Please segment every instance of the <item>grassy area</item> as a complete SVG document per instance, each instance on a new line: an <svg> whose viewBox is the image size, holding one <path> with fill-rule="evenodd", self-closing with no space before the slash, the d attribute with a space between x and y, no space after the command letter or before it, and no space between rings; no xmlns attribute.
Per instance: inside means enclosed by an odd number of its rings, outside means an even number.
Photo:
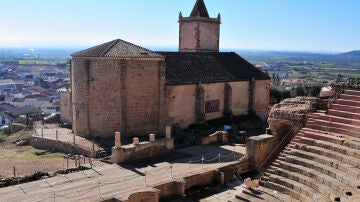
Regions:
<svg viewBox="0 0 360 202"><path fill-rule="evenodd" d="M328 72L329 75L335 75L335 76L339 74L340 74L347 77L353 77L357 78L360 77L360 73L343 72Z"/></svg>
<svg viewBox="0 0 360 202"><path fill-rule="evenodd" d="M48 60L19 60L19 64L21 65L26 64L46 64L44 65L49 64Z"/></svg>
<svg viewBox="0 0 360 202"><path fill-rule="evenodd" d="M299 65L297 66L286 66L286 67L291 69L296 68L307 68L308 66Z"/></svg>
<svg viewBox="0 0 360 202"><path fill-rule="evenodd" d="M0 143L1 141L1 140L5 139L8 135L4 133L0 132Z"/></svg>
<svg viewBox="0 0 360 202"><path fill-rule="evenodd" d="M13 146L15 147L0 150L0 160L7 160L22 161L43 160L62 157L65 155L61 153L51 153L31 147L32 146Z"/></svg>

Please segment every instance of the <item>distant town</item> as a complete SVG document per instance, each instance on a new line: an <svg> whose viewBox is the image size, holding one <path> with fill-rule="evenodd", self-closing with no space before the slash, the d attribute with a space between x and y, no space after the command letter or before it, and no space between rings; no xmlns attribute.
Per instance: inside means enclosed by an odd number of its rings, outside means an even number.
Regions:
<svg viewBox="0 0 360 202"><path fill-rule="evenodd" d="M1 125L6 125L17 119L17 116L12 116L8 113L16 114L17 108L28 106L26 110L22 110L22 114L24 114L38 110L45 115L60 113L60 92L70 90L70 54L77 49L42 49L38 50L21 48L0 48L0 103ZM290 91L299 86L304 86L319 85L323 87L321 95L326 96L328 86L334 81L345 80L349 78L356 78L360 77L360 55L359 51L355 51L342 54L324 54L316 53L256 51L238 51L243 57L268 74L272 79L272 86L284 89ZM3 106L11 104L12 108Z"/></svg>

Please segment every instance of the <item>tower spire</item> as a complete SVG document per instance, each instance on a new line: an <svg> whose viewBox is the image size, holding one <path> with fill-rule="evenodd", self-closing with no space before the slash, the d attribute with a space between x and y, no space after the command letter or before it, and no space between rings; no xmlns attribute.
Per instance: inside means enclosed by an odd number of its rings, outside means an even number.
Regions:
<svg viewBox="0 0 360 202"><path fill-rule="evenodd" d="M195 17L199 16L201 17L205 17L209 18L209 15L205 4L203 0L197 0L192 11L190 15L190 17Z"/></svg>

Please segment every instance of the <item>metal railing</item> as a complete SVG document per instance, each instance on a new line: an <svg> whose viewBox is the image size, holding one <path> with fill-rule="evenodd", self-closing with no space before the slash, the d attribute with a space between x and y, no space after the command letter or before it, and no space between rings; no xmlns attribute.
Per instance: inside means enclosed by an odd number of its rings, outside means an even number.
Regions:
<svg viewBox="0 0 360 202"><path fill-rule="evenodd" d="M300 128L304 125L304 121L306 120L306 114L311 110L309 109L307 109L303 114L299 114L300 112L301 111L296 112L293 116L295 117L299 117L300 115L305 116L301 119L299 119L297 118L294 122L290 130L276 147L272 150L271 154L267 157L259 167L259 175L260 177L264 175L264 173L267 169L278 156L286 147L291 141L295 136Z"/></svg>
<svg viewBox="0 0 360 202"><path fill-rule="evenodd" d="M335 91L330 98L328 104L328 109L330 109L335 101L335 100L339 98L342 93L344 93L344 91L347 85L347 83L341 83L339 84L331 86L334 87L332 88L336 87L336 90Z"/></svg>

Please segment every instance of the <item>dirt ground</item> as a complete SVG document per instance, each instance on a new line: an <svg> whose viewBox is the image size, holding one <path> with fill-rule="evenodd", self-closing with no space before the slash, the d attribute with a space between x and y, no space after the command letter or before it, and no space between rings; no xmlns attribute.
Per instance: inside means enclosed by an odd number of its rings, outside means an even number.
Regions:
<svg viewBox="0 0 360 202"><path fill-rule="evenodd" d="M66 169L67 165L67 159L64 158L65 154L59 153L55 153L34 148L28 145L24 146L17 146L16 142L21 139L23 140L29 138L33 132L32 130L24 130L17 133L11 135L5 138L4 141L0 142L0 176L5 177L13 177L14 173L14 165L15 167L15 174L18 176L24 176L33 174L37 172L53 172ZM74 168L75 164L74 160L69 160L69 168Z"/></svg>

